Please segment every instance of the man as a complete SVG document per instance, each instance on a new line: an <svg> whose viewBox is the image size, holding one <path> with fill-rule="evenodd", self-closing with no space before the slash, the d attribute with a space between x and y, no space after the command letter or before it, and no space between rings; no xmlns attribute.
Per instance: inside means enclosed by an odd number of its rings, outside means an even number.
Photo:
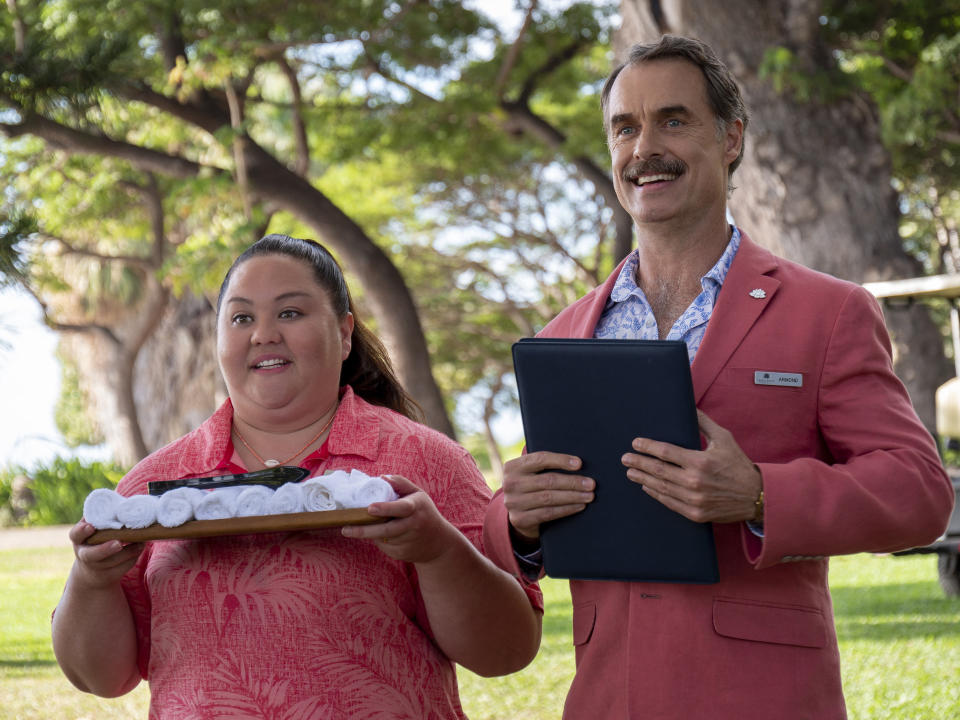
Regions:
<svg viewBox="0 0 960 720"><path fill-rule="evenodd" d="M829 555L891 550L930 543L944 530L952 507L953 493L934 446L891 367L889 341L877 303L862 288L775 257L727 222L725 212L731 174L740 162L748 117L735 81L709 48L688 38L665 37L656 45L634 47L625 65L612 72L601 97L617 197L636 222L638 247L603 284L565 310L540 333L545 337L683 339L688 345L704 449L693 451L639 437L622 460L626 476L666 506L697 522L714 522L720 581L711 585L594 581L571 581L577 671L566 702L564 718L832 719L845 717L837 644L827 580ZM540 524L581 511L603 487L590 478L561 472L578 469L580 459L555 452L535 452L507 463L504 485L487 511L484 546L497 563L520 576L537 577Z"/></svg>

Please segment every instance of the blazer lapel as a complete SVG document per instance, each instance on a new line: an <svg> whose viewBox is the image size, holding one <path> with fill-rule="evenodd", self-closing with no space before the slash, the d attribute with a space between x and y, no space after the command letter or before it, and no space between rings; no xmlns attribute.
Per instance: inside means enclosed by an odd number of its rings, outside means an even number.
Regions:
<svg viewBox="0 0 960 720"><path fill-rule="evenodd" d="M691 369L696 400L698 404L705 393L776 293L780 285L780 281L768 275L778 266L776 256L755 244L743 233L740 247L720 291L702 343L698 350Z"/></svg>

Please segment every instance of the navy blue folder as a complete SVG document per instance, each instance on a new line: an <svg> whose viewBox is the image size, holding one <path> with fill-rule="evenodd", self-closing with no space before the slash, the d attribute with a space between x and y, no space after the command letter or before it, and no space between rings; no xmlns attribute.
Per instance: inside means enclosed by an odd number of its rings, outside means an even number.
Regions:
<svg viewBox="0 0 960 720"><path fill-rule="evenodd" d="M577 579L712 583L719 578L711 523L695 523L656 501L628 478L621 458L635 437L647 437L699 450L700 439L686 344L681 341L662 341L525 338L512 346L527 452L543 450L577 455L584 462L580 473L596 480L595 499L582 512L543 524L541 534L545 572L552 577Z"/></svg>

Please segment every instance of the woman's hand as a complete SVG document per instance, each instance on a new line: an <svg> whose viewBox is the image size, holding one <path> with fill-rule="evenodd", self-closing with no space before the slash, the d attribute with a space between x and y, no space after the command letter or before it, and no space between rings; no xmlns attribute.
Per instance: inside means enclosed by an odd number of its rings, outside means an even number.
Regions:
<svg viewBox="0 0 960 720"><path fill-rule="evenodd" d="M379 517L392 518L383 523L363 526L347 526L342 529L343 536L369 539L375 541L380 549L391 558L412 563L428 563L441 557L452 545L450 537L459 533L439 512L430 497L412 482L398 474L385 477L401 497L396 501L371 504L367 509L370 514Z"/></svg>
<svg viewBox="0 0 960 720"><path fill-rule="evenodd" d="M102 589L117 585L121 579L135 564L144 547L143 543L125 544L118 540L113 540L97 545L88 545L83 543L97 530L83 519L69 530L69 538L73 544L76 561L72 580L79 585L78 589Z"/></svg>
<svg viewBox="0 0 960 720"><path fill-rule="evenodd" d="M371 504L367 509L369 514L390 519L380 524L343 527L343 536L373 540L388 557L416 564L419 589L434 640L449 659L484 677L515 672L528 664L536 654L540 639L540 613L533 609L519 583L489 560L454 526L442 516L428 495L405 477L393 475L386 478L401 497L397 501Z"/></svg>

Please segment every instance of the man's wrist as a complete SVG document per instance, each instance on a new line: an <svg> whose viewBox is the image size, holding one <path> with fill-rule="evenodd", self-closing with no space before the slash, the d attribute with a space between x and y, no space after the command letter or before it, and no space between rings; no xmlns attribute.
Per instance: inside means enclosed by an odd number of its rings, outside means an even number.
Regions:
<svg viewBox="0 0 960 720"><path fill-rule="evenodd" d="M754 512L750 522L761 527L763 526L764 522L765 501L762 474L758 466L754 463L754 468L759 476L760 482L760 487L757 495L754 501Z"/></svg>
<svg viewBox="0 0 960 720"><path fill-rule="evenodd" d="M513 525L508 522L509 534L514 552L522 556L526 556L535 553L541 549L539 537L535 537L531 538L519 532Z"/></svg>
<svg viewBox="0 0 960 720"><path fill-rule="evenodd" d="M758 525L762 526L764 519L764 492L762 487L754 503L754 513L751 522Z"/></svg>

